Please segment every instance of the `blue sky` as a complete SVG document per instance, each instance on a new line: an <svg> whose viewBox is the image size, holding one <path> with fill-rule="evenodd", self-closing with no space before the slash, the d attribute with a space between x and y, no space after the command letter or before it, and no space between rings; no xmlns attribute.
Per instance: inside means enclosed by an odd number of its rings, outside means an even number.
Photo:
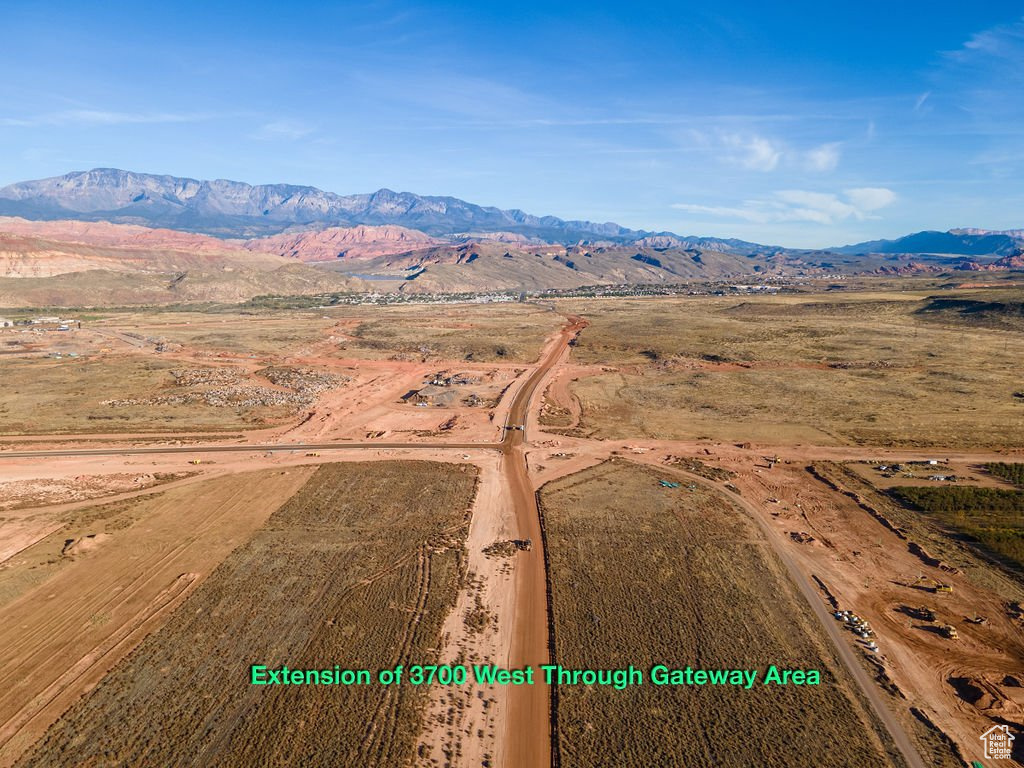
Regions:
<svg viewBox="0 0 1024 768"><path fill-rule="evenodd" d="M342 193L388 189L451 195L482 204L689 234L728 236L810 248L949 227L1021 228L1024 216L1024 5L998 2L712 3L302 3L87 3L6 1L0 7L0 184L102 166L194 177L307 184Z"/></svg>

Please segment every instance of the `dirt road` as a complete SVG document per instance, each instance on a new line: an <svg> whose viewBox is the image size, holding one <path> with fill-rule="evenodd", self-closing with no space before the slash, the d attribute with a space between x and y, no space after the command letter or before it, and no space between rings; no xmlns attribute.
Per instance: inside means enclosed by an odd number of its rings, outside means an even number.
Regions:
<svg viewBox="0 0 1024 768"><path fill-rule="evenodd" d="M540 360L512 396L500 442L379 442L373 441L265 443L202 445L135 446L35 451L0 451L0 458L20 458L125 456L153 454L270 453L283 454L352 449L488 450L500 452L500 466L508 499L515 511L515 526L518 538L532 540L533 547L517 556L514 605L508 663L513 668L542 665L550 661L545 565L537 503L526 460L526 432L532 399L568 354L570 342L587 324L581 318L570 317L568 323L549 343ZM502 735L502 766L545 766L551 763L550 691L546 685L517 686L509 689L507 715ZM831 619L816 593L794 561L779 546L775 549L831 637L840 656L912 768L923 768L923 762ZM766 531L770 541L777 543L772 531L746 501L737 499ZM613 449L615 445L601 445L602 454ZM678 450L682 443L664 444ZM843 449L849 453L857 453L859 449Z"/></svg>
<svg viewBox="0 0 1024 768"><path fill-rule="evenodd" d="M735 503L741 506L758 525L797 586L828 634L841 660L856 682L878 718L884 725L910 768L925 768L925 765L903 727L897 720L882 697L876 684L868 675L839 629L839 625L826 609L819 595L789 554L779 543L777 532L768 525L760 511L748 501L724 488L724 484L715 484ZM705 483L709 481L696 475L676 470L680 474L696 482Z"/></svg>
<svg viewBox="0 0 1024 768"><path fill-rule="evenodd" d="M517 569L517 602L510 663L512 667L539 666L550 662L545 566L536 496L529 478L524 449L526 420L532 397L566 350L570 341L586 324L579 318L571 317L558 338L516 394L509 411L508 426L523 426L522 430L508 428L502 446L503 466L514 505L520 538L532 540L534 546L523 554ZM530 767L550 765L550 692L545 684L515 687L510 693L508 720L506 724L506 764L511 767Z"/></svg>

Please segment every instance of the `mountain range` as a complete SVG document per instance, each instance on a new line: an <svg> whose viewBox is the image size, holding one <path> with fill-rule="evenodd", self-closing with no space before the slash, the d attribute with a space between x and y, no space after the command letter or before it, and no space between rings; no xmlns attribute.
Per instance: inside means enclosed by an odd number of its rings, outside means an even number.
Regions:
<svg viewBox="0 0 1024 768"><path fill-rule="evenodd" d="M956 229L945 232L929 231L918 232L893 240L879 240L828 249L834 252L846 254L920 254L924 253L975 256L993 255L1002 256L1013 255L1024 246L1024 230L995 231L978 229Z"/></svg>
<svg viewBox="0 0 1024 768"><path fill-rule="evenodd" d="M255 185L225 180L207 181L102 168L39 180L22 182L0 188L0 215L39 220L69 219L134 224L203 233L223 237L251 237L282 233L288 230L367 225L397 225L435 236L465 233L510 233L546 241L569 242L598 239L625 243L659 233L632 230L613 223L563 220L553 216L534 216L517 209L509 210L477 205L452 197L426 196L383 189L367 194L341 195L311 187L282 184ZM757 244L721 240L722 248L745 247L761 249ZM690 238L691 244L715 239Z"/></svg>
<svg viewBox="0 0 1024 768"><path fill-rule="evenodd" d="M736 239L708 238L628 229L613 223L572 221L477 205L449 197L434 197L388 191L344 196L309 187L198 180L98 168L0 188L0 306L153 304L192 301L236 301L262 294L382 291L416 293L572 288L591 285L647 284L864 274L901 275L1024 269L1024 232L971 229L929 232L814 251L767 246Z"/></svg>
<svg viewBox="0 0 1024 768"><path fill-rule="evenodd" d="M283 184L256 185L226 180L208 181L103 168L38 180L21 182L0 188L0 215L35 220L71 220L121 223L207 234L223 238L252 238L314 230L368 226L396 226L435 238L505 239L510 242L635 244L640 247L698 249L763 255L792 250L735 239L690 236L630 229L611 222L599 223L528 214L520 210L477 205L453 197L420 195L383 189L371 193L342 195L312 187ZM878 240L823 249L838 254L941 254L971 256L1010 256L1024 246L1024 230L993 231L976 229L956 229L945 232L920 232L892 240Z"/></svg>

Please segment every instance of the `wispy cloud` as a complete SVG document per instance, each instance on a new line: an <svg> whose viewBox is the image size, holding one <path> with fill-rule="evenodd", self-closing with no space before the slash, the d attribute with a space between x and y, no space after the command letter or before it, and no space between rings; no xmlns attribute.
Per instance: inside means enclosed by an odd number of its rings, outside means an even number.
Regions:
<svg viewBox="0 0 1024 768"><path fill-rule="evenodd" d="M744 201L741 206L711 206L687 203L676 203L672 207L687 213L739 220L760 224L787 222L804 222L825 225L831 225L844 220L863 220L876 217L872 213L891 204L896 200L896 196L891 190L884 188L851 188L840 194L798 190L778 190L771 197Z"/></svg>
<svg viewBox="0 0 1024 768"><path fill-rule="evenodd" d="M727 134L722 137L722 142L727 150L726 158L731 162L746 169L767 172L775 170L778 166L783 153L782 146L760 135L751 135L745 136L734 134Z"/></svg>
<svg viewBox="0 0 1024 768"><path fill-rule="evenodd" d="M1020 98L1020 91L1024 84L1024 17L1013 23L996 26L972 35L960 48L942 53L940 66L932 73L933 89L928 93L937 100L941 98L961 112L972 115L977 119L976 130L982 133L988 133L987 127L1001 125L1008 121L1018 122L1024 114L1024 103Z"/></svg>
<svg viewBox="0 0 1024 768"><path fill-rule="evenodd" d="M767 137L757 134L744 134L726 133L719 135L718 141L722 149L722 158L728 163L750 171L770 172L786 168L792 168L819 173L832 171L837 168L841 155L839 142L831 142L807 149L796 148L781 140ZM707 140L703 138L703 144L707 146Z"/></svg>
<svg viewBox="0 0 1024 768"><path fill-rule="evenodd" d="M315 132L315 127L301 121L293 119L282 119L265 124L259 130L252 134L252 138L263 140L297 140L308 136Z"/></svg>
<svg viewBox="0 0 1024 768"><path fill-rule="evenodd" d="M210 115L160 112L127 112L91 109L75 109L38 115L30 117L0 117L0 125L14 127L35 127L51 125L127 125L198 122L210 119Z"/></svg>
<svg viewBox="0 0 1024 768"><path fill-rule="evenodd" d="M974 34L958 49L945 53L949 60L960 63L974 63L981 59L986 59L1008 63L1019 71L1024 65L1019 55L1024 45L1024 17L1013 23L1000 25Z"/></svg>
<svg viewBox="0 0 1024 768"><path fill-rule="evenodd" d="M891 205L896 199L896 194L887 188L877 187L869 187L865 188L855 188L846 190L845 194L858 209L864 212L872 212Z"/></svg>
<svg viewBox="0 0 1024 768"><path fill-rule="evenodd" d="M838 165L840 158L839 143L834 142L832 143L827 143L807 151L804 155L804 163L806 168L813 171L824 172L835 170Z"/></svg>

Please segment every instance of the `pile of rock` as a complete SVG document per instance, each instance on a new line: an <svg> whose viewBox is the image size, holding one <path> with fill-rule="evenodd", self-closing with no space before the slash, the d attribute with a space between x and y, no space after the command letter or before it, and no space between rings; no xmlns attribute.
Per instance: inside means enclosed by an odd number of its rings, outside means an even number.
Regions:
<svg viewBox="0 0 1024 768"><path fill-rule="evenodd" d="M310 406L321 392L334 388L349 380L345 377L313 370L284 367L270 367L257 372L276 386L284 387L287 391L251 383L246 377L245 372L234 368L200 368L178 369L171 371L175 386L181 390L146 398L108 399L101 404L117 407L167 405L203 405L213 407L245 408L283 406L301 408Z"/></svg>
<svg viewBox="0 0 1024 768"><path fill-rule="evenodd" d="M308 406L314 400L313 396L292 392L284 392L263 387L241 384L200 391L170 394L138 399L131 398L101 401L103 405L118 407L163 405L187 405L200 404L213 407L232 407L236 408L277 406L281 405L300 407Z"/></svg>
<svg viewBox="0 0 1024 768"><path fill-rule="evenodd" d="M177 386L182 387L188 387L208 385L218 385L235 384L241 382L243 378L237 370L225 368L193 368L173 370L171 372Z"/></svg>
<svg viewBox="0 0 1024 768"><path fill-rule="evenodd" d="M285 387L304 394L313 395L335 388L349 381L347 377L306 368L278 367L268 367L257 372L276 385Z"/></svg>

